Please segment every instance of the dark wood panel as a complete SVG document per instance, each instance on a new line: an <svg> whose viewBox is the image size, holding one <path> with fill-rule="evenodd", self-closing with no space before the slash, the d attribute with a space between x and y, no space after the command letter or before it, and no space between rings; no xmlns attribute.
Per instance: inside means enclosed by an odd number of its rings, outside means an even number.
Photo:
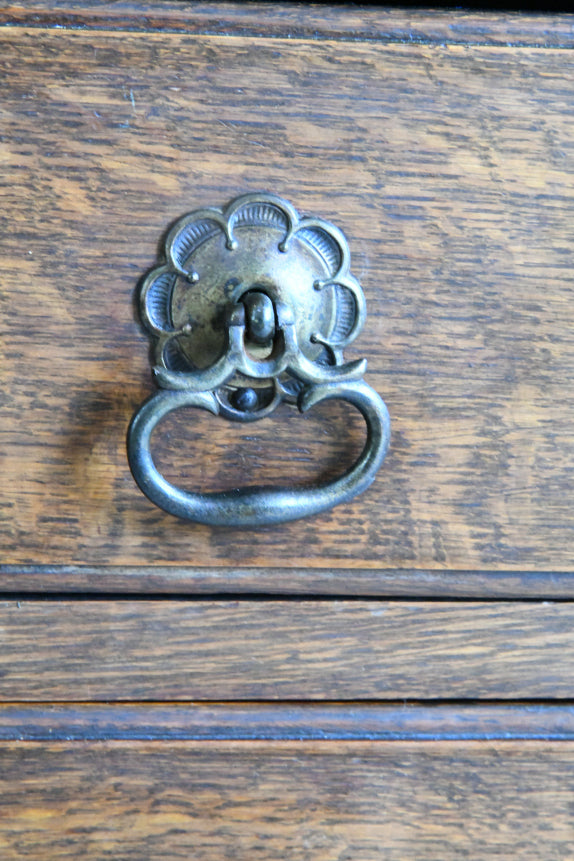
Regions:
<svg viewBox="0 0 574 861"><path fill-rule="evenodd" d="M5 602L0 607L0 697L2 701L225 700L490 699L574 698L574 605L566 603L482 603L352 601L252 602L176 601L44 601Z"/></svg>
<svg viewBox="0 0 574 861"><path fill-rule="evenodd" d="M0 740L41 741L132 740L389 740L574 740L574 706L539 704L444 704L302 703L284 702L280 703L78 704L20 704L0 705Z"/></svg>
<svg viewBox="0 0 574 861"><path fill-rule="evenodd" d="M3 94L1 155L7 178L1 188L2 299L5 330L0 431L4 456L0 538L5 563L371 568L571 570L574 385L574 308L569 258L572 250L574 102L571 51L363 43L8 28L0 32L0 70ZM223 203L239 191L271 187L303 209L332 218L346 230L370 308L370 320L356 352L369 358L368 380L387 399L394 423L389 459L371 490L355 502L313 520L247 534L182 524L153 508L134 486L125 459L124 438L129 415L151 389L147 345L133 320L132 295L138 276L153 262L158 238L174 217L195 206ZM361 427L336 410L302 418L295 415L242 429L202 417L177 421L158 444L165 462L186 485L205 488L326 476L359 442Z"/></svg>
<svg viewBox="0 0 574 861"><path fill-rule="evenodd" d="M0 744L0 801L1 805L0 850L4 859L56 859L168 859L274 861L296 858L305 861L370 861L383 855L388 861L524 859L542 861L571 858L574 853L571 804L574 787L574 748L569 743L365 743L311 742L257 743L161 742L31 743Z"/></svg>
<svg viewBox="0 0 574 861"><path fill-rule="evenodd" d="M573 47L574 31L570 15L493 13L456 9L426 9L356 8L351 4L227 2L157 2L82 0L63 2L29 0L24 4L5 4L0 11L0 25L23 25L40 27L122 29L150 32L165 31L220 35L230 34L287 38L362 40L384 42L458 44L549 47Z"/></svg>

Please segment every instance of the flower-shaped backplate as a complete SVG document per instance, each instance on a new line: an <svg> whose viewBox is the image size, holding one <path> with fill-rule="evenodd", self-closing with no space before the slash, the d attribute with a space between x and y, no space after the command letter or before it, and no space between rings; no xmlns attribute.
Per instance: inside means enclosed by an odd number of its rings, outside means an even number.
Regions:
<svg viewBox="0 0 574 861"><path fill-rule="evenodd" d="M223 210L212 208L198 210L179 219L168 233L165 248L166 262L149 272L142 285L140 296L142 320L156 338L155 360L159 368L188 375L212 365L226 349L227 337L225 319L226 309L240 302L247 293L258 291L268 295L275 306L282 305L292 310L297 344L305 359L320 366L337 366L343 364L342 351L358 334L365 320L364 298L359 282L349 273L350 255L345 237L338 228L319 218L301 217L289 203L270 193L251 193L239 197ZM265 359L270 348L252 343L248 350L255 359Z"/></svg>

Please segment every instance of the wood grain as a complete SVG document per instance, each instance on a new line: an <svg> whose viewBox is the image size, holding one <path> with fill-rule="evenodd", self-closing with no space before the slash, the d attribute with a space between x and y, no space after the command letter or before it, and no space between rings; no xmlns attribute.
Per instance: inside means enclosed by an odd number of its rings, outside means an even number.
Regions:
<svg viewBox="0 0 574 861"><path fill-rule="evenodd" d="M112 596L146 595L255 596L287 596L390 597L487 598L574 599L574 577L569 572L535 571L426 570L355 568L330 568L155 566L122 567L106 566L0 565L0 596L21 598L39 593L54 596L95 594Z"/></svg>
<svg viewBox="0 0 574 861"><path fill-rule="evenodd" d="M112 742L80 743L2 743L0 777L0 850L4 859L131 859L172 859L274 861L296 858L302 861L368 861L383 857L389 861L522 859L526 861L548 861L571 858L574 853L572 810L574 748L569 743L339 743L335 742L235 743L148 743Z"/></svg>
<svg viewBox="0 0 574 861"><path fill-rule="evenodd" d="M509 700L555 698L574 699L574 605L567 603L484 603L349 601L114 601L41 601L4 602L0 606L0 701L60 701L319 700L490 699Z"/></svg>
<svg viewBox="0 0 574 861"><path fill-rule="evenodd" d="M139 740L143 741L212 740L359 740L452 740L574 740L574 706L561 704L443 704L303 703L284 702L280 703L59 704L18 704L0 705L0 741L36 741Z"/></svg>
<svg viewBox="0 0 574 861"><path fill-rule="evenodd" d="M284 567L570 571L573 520L574 320L571 271L574 155L574 104L571 51L558 49L396 44L256 37L29 29L13 26L0 31L0 72L2 83L1 285L4 328L0 430L4 459L0 530L3 562L12 564L173 565L224 567ZM394 423L390 456L374 485L362 498L314 520L245 534L182 524L151 506L133 484L125 459L124 436L131 413L152 389L146 341L133 320L132 294L139 275L154 261L158 239L172 219L195 206L223 203L238 192L270 187L304 209L334 219L347 233L369 305L369 323L354 352L369 359L368 381L386 398ZM208 488L262 482L301 481L328 474L360 444L361 426L336 409L311 417L276 418L243 430L203 417L180 417L157 444L164 468L187 486Z"/></svg>
<svg viewBox="0 0 574 861"><path fill-rule="evenodd" d="M352 4L239 2L197 2L165 0L118 0L107 2L100 0L28 0L27 4L6 3L0 11L0 26L57 27L61 29L86 28L151 32L164 31L216 35L264 36L294 39L330 39L389 43L427 44L494 45L505 47L572 47L574 43L574 25L570 14L528 14L507 12L503 14L465 9L423 9L356 6Z"/></svg>

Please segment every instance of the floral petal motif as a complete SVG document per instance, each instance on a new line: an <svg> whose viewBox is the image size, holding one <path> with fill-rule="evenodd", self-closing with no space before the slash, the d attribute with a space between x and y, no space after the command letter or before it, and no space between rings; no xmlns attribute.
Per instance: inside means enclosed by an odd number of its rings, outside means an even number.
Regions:
<svg viewBox="0 0 574 861"><path fill-rule="evenodd" d="M151 270L143 281L140 292L140 300L142 316L149 329L157 335L172 330L170 311L171 296L177 276L168 264Z"/></svg>
<svg viewBox="0 0 574 861"><path fill-rule="evenodd" d="M186 214L176 221L168 233L165 244L165 262L151 271L143 281L140 292L141 318L156 340L156 359L159 367L170 373L158 375L165 385L176 385L174 374L190 375L218 361L226 347L226 337L222 321L226 307L241 300L243 294L257 290L269 295L275 307L286 305L293 312L295 323L294 338L304 359L298 366L310 378L329 377L328 367L344 365L342 351L359 333L365 321L365 304L362 289L350 272L350 255L346 238L340 229L321 218L299 215L291 204L274 194L262 192L240 196L223 209L205 208ZM244 369L253 369L253 364L245 358ZM312 373L310 363L318 365Z"/></svg>

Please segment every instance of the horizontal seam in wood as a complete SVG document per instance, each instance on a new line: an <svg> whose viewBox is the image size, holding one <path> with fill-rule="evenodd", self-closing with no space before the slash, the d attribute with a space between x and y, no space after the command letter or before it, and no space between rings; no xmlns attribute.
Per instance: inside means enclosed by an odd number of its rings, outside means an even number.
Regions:
<svg viewBox="0 0 574 861"><path fill-rule="evenodd" d="M557 598L537 597L462 597L407 595L400 596L379 594L371 596L367 595L328 594L280 595L273 593L206 593L202 594L162 592L139 593L127 592L123 593L88 591L84 592L62 591L42 591L32 592L4 591L0 590L0 603L57 603L61 602L122 603L167 603L172 602L193 604L212 603L263 604L267 603L280 604L329 604L343 602L350 604L373 603L396 604L456 604L460 606L482 604L526 605L539 604L549 605L574 603L574 597Z"/></svg>
<svg viewBox="0 0 574 861"><path fill-rule="evenodd" d="M94 598L114 600L134 599L149 600L178 599L217 600L359 600L370 599L447 601L568 601L574 599L574 571L496 570L364 568L282 567L195 567L183 564L171 566L26 565L0 565L0 595L5 599L26 600L50 597L54 600L70 597L78 600Z"/></svg>
<svg viewBox="0 0 574 861"><path fill-rule="evenodd" d="M352 34L336 33L295 33L291 31L261 32L256 29L244 28L223 29L211 28L193 28L161 26L149 26L127 25L111 26L109 22L101 24L79 20L75 22L43 21L36 21L24 19L0 19L0 29L24 29L54 31L63 34L67 32L96 32L110 35L128 33L148 36L161 35L177 35L185 37L245 38L294 42L321 42L360 43L380 45L458 47L503 49L560 50L572 50L574 46L571 42L563 42L552 44L534 41L517 41L457 39L435 38L411 35L379 34L375 35L363 33Z"/></svg>
<svg viewBox="0 0 574 861"><path fill-rule="evenodd" d="M407 706L398 704L368 705L359 702L348 704L252 703L234 704L197 702L190 704L31 704L20 703L0 705L0 742L19 741L106 741L110 740L155 741L477 741L507 740L556 741L574 740L574 708L570 705L531 705L526 703L457 705L444 704Z"/></svg>

